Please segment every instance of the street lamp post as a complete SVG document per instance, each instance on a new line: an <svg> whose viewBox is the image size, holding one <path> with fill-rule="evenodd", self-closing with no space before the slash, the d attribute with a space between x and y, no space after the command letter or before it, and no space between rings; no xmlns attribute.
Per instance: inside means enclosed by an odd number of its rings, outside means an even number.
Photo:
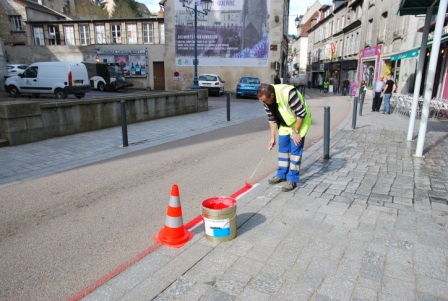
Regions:
<svg viewBox="0 0 448 301"><path fill-rule="evenodd" d="M299 16L298 15L295 19L295 24L296 28L299 26L301 18L300 20Z"/></svg>
<svg viewBox="0 0 448 301"><path fill-rule="evenodd" d="M192 1L186 0L180 0L182 4L187 10L190 14L194 15L194 58L193 62L194 68L194 76L192 89L199 89L198 78L198 60L197 39L197 19L198 13L203 15L207 15L211 8L212 4L212 0L194 0L194 7L186 6ZM202 7L202 11L197 8L197 3L200 3Z"/></svg>

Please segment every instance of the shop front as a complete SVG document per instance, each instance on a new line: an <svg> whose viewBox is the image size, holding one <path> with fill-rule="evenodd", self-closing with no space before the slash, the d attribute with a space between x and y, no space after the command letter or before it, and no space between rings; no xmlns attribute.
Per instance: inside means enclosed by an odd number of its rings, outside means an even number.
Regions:
<svg viewBox="0 0 448 301"><path fill-rule="evenodd" d="M396 54L391 56L389 62L395 67L390 68L393 73L391 72L397 88L397 92L403 94L411 93L413 89L415 80L413 75L415 75L416 70L416 66L417 60L415 59L419 54L419 49L417 48L402 53ZM384 64L387 66L389 64Z"/></svg>
<svg viewBox="0 0 448 301"><path fill-rule="evenodd" d="M340 74L340 62L330 62L332 63L327 63L325 67L326 74L325 78L329 81L329 92L338 93L340 92L340 84L342 80L341 81Z"/></svg>
<svg viewBox="0 0 448 301"><path fill-rule="evenodd" d="M325 64L323 63L316 62L312 64L312 87L319 89L322 89L323 87L324 78L325 72Z"/></svg>
<svg viewBox="0 0 448 301"><path fill-rule="evenodd" d="M381 73L384 76L390 73L397 86L397 93L404 94L413 94L414 91L417 69L418 58L420 53L420 47L417 47L400 53L396 53L390 56L383 56L383 69ZM448 98L448 64L447 60L448 42L448 36L444 36L441 40L440 48L432 90L431 98ZM422 83L420 87L419 95L424 95L430 55L433 41L428 41L422 73Z"/></svg>
<svg viewBox="0 0 448 301"><path fill-rule="evenodd" d="M356 79L358 64L358 60L347 60L341 62L341 73L340 71L341 84L347 77L351 83L356 83Z"/></svg>
<svg viewBox="0 0 448 301"><path fill-rule="evenodd" d="M359 62L358 60L357 80L358 86L361 81L365 81L368 89L372 88L375 82L379 77L381 57L381 50L382 46L380 44L379 46L371 47L360 50Z"/></svg>

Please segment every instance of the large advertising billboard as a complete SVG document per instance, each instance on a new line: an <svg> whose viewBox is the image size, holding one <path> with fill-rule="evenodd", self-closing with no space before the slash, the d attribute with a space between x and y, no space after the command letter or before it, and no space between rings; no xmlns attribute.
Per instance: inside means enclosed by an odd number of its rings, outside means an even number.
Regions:
<svg viewBox="0 0 448 301"><path fill-rule="evenodd" d="M241 66L264 67L268 66L269 38L268 33L269 23L269 0L214 0L210 12L206 15L197 12L197 51L199 66ZM193 66L195 52L195 21L194 10L182 6L181 0L175 0L175 6L176 66ZM186 0L186 6L193 8L197 2L197 10L202 11L200 0Z"/></svg>
<svg viewBox="0 0 448 301"><path fill-rule="evenodd" d="M146 49L142 50L107 50L103 51L99 50L96 51L97 58L99 62L108 63L115 63L121 66L126 77L146 77L147 75L146 65L147 59L147 53Z"/></svg>

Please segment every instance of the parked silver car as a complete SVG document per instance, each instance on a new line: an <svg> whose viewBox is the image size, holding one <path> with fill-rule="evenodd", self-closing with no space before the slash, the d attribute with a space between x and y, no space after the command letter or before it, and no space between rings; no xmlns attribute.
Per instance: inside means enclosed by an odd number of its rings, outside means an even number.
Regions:
<svg viewBox="0 0 448 301"><path fill-rule="evenodd" d="M221 79L219 75L213 74L203 74L199 76L198 81L199 87L208 89L210 95L211 94L213 93L218 96L224 93L224 86L225 82Z"/></svg>
<svg viewBox="0 0 448 301"><path fill-rule="evenodd" d="M8 64L7 67L7 74L5 77L5 78L23 73L28 67L28 65L24 64Z"/></svg>

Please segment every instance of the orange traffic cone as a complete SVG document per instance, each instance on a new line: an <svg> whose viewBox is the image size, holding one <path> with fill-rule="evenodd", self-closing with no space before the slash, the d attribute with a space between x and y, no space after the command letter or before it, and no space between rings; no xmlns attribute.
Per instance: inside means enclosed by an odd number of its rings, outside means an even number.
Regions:
<svg viewBox="0 0 448 301"><path fill-rule="evenodd" d="M175 248L180 248L193 237L193 234L186 230L183 223L182 213L182 209L180 204L178 184L174 184L172 187L171 194L167 211L167 214L164 227L154 238L156 241Z"/></svg>

